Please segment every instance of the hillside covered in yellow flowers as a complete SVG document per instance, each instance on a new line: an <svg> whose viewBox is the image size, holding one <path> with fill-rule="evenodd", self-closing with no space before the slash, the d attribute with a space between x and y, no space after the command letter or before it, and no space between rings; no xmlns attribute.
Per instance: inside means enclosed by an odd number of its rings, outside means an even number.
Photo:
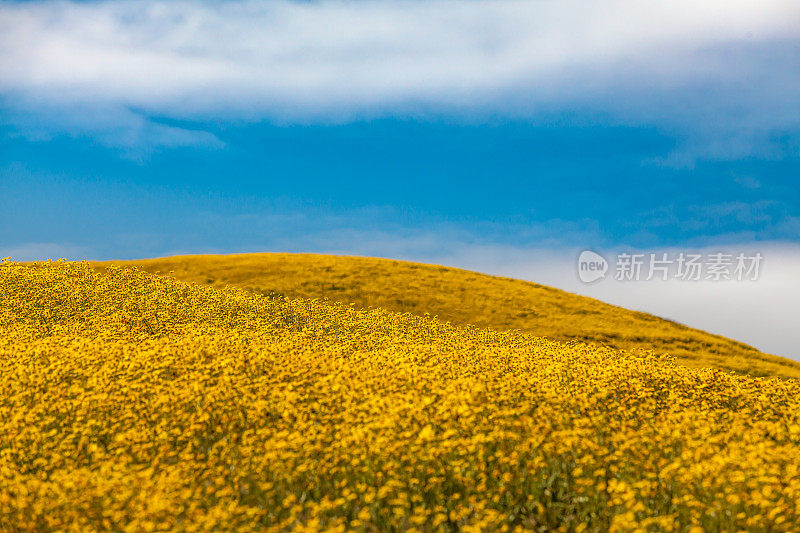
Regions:
<svg viewBox="0 0 800 533"><path fill-rule="evenodd" d="M451 325L432 318L282 296L265 296L233 288L204 287L128 268L110 267L100 274L85 263L54 262L25 265L3 261L0 272L0 531L153 531L376 531L585 531L792 531L800 521L800 382L793 379L762 378L676 365L673 359L579 343L560 343L522 333Z"/></svg>
<svg viewBox="0 0 800 533"><path fill-rule="evenodd" d="M539 284L440 266L373 258L323 255L274 253L224 255L184 256L115 263L134 265L146 271L166 273L178 279L219 287L234 286L267 295L282 295L292 298L324 298L343 303L352 303L361 308L376 307L419 315L431 314L455 324L469 324L503 330L516 329L560 341L580 340L620 349L639 348L675 356L682 364L699 367L713 367L762 376L800 377L800 363L784 358L763 353L748 345L644 313L629 310ZM95 263L101 270L109 263Z"/></svg>

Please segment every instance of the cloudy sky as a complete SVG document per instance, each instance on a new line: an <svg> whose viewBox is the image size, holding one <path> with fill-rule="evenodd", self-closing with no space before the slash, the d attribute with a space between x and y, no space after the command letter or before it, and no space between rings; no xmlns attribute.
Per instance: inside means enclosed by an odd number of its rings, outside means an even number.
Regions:
<svg viewBox="0 0 800 533"><path fill-rule="evenodd" d="M800 359L800 334L794 323L800 297L800 97L800 5L795 1L511 1L384 1L160 2L145 1L2 2L0 15L0 253L18 258L133 258L197 252L296 251L348 253L437 262L530 279L657 314L749 342L767 351ZM611 278L586 286L576 276L576 256L583 249L597 250L610 259L619 251L764 253L761 279L751 282L618 282Z"/></svg>

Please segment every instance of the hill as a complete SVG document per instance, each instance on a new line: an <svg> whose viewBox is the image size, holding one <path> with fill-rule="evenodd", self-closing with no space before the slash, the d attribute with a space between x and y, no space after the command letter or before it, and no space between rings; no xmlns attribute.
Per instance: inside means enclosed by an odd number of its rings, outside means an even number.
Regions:
<svg viewBox="0 0 800 533"><path fill-rule="evenodd" d="M440 531L607 531L660 530L683 531L793 530L800 519L800 381L758 378L676 365L669 359L576 343L558 343L523 334L449 325L434 319L307 300L266 297L240 290L201 287L131 269L94 272L87 265L63 262L23 265L5 262L0 267L0 530L253 531L379 530Z"/></svg>
<svg viewBox="0 0 800 533"><path fill-rule="evenodd" d="M146 271L168 273L177 279L219 287L231 285L266 295L282 295L292 298L327 298L335 302L352 303L361 308L376 307L423 316L428 313L455 324L470 324L504 330L516 329L560 341L580 340L619 349L649 349L674 356L683 364L698 367L708 366L762 376L800 377L800 364L785 358L763 353L748 345L644 313L629 310L539 284L440 266L372 258L303 254L239 254L235 255L180 256L156 259L112 263L134 265ZM110 263L93 263L99 269Z"/></svg>

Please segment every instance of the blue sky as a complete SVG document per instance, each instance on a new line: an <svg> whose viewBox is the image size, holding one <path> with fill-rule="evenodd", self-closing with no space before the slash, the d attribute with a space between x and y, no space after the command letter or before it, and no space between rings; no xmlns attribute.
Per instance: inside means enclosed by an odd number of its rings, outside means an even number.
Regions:
<svg viewBox="0 0 800 533"><path fill-rule="evenodd" d="M116 2L3 2L0 12L0 253L18 258L133 258L197 252L302 251L375 255L440 262L556 283L580 291L535 261L588 248L599 250L764 247L786 268L800 234L800 8L795 1L607 2L486 1L162 2L127 0ZM664 312L688 323L697 318L678 309L695 305L684 301ZM659 312L648 300L620 300L623 304ZM727 332L723 321L707 327Z"/></svg>
<svg viewBox="0 0 800 533"><path fill-rule="evenodd" d="M46 141L7 136L3 142L4 178L2 186L5 215L0 223L6 248L32 243L57 243L93 257L129 258L187 251L233 251L314 246L313 236L336 228L404 234L442 229L468 240L531 246L657 247L779 240L796 241L800 235L799 158L696 161L690 166L673 167L656 160L668 157L676 141L654 129L570 124L551 126L505 121L489 125L385 119L332 126L278 126L262 123L223 129L203 124L226 144L223 148L190 147L162 149L133 160L91 140L60 135Z"/></svg>

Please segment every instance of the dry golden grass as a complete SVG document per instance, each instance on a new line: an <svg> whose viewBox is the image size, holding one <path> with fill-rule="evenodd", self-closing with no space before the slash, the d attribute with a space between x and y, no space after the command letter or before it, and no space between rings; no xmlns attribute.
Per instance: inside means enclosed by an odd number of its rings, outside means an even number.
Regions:
<svg viewBox="0 0 800 533"><path fill-rule="evenodd" d="M800 521L800 380L761 378L677 365L671 359L577 343L558 343L523 333L454 326L433 319L316 301L266 297L239 289L204 287L130 269L91 270L86 264L61 262L26 265L2 262L0 272L0 531L406 531L410 532L553 531L792 532Z"/></svg>
<svg viewBox="0 0 800 533"><path fill-rule="evenodd" d="M178 279L219 287L230 285L266 295L275 294L295 298L327 298L335 302L352 303L361 308L377 307L420 315L430 314L455 324L470 324L504 330L516 329L560 341L580 340L620 349L646 349L675 356L680 363L696 367L713 367L761 376L800 377L800 364L785 358L763 353L748 345L644 313L629 310L538 284L446 267L372 258L303 254L239 254L229 255L180 256L156 259L112 263L133 265L150 272L168 273ZM107 263L94 263L94 267L102 269Z"/></svg>

